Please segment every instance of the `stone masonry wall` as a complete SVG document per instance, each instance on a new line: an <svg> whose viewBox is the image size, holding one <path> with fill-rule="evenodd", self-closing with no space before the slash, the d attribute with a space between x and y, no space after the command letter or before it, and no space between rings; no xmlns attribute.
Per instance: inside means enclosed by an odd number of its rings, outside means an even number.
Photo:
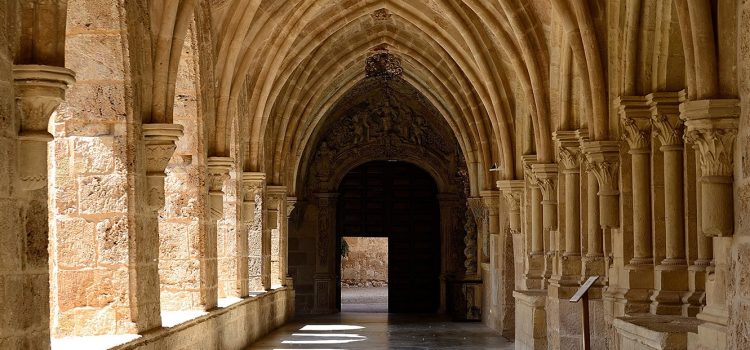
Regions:
<svg viewBox="0 0 750 350"><path fill-rule="evenodd" d="M344 239L350 248L347 256L341 258L342 278L342 286L361 287L386 286L388 282L388 239L383 237L345 237Z"/></svg>

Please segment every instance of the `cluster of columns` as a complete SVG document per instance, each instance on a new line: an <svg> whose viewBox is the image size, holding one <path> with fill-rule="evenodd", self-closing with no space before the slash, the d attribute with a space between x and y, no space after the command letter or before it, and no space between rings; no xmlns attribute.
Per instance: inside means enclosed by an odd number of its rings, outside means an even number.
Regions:
<svg viewBox="0 0 750 350"><path fill-rule="evenodd" d="M701 336L715 336L727 323L726 294L729 251L733 226L732 178L734 138L737 132L739 109L737 100L708 100L686 101L683 93L664 92L616 99L624 141L589 141L587 130L556 131L554 137L558 152L558 163L538 163L535 156L523 156L524 180L500 180L497 185L506 201L510 226L523 268L522 278L516 282L516 331L522 347L545 347L548 339L577 347L578 325L566 325L567 314L578 312L566 302L588 276L601 276L591 293L593 306L604 307L609 318L645 313L699 318L705 322L698 328ZM540 336L539 327L547 330L552 337Z"/></svg>

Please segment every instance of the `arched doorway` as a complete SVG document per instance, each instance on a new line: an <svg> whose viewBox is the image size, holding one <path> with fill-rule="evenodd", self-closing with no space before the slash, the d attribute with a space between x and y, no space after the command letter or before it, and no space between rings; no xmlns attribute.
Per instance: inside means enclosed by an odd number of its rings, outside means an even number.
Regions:
<svg viewBox="0 0 750 350"><path fill-rule="evenodd" d="M440 284L441 260L440 214L437 197L437 186L431 175L414 164L397 161L372 161L354 168L342 180L339 186L339 196L337 212L337 271L341 271L341 238L345 236L368 237L387 237L388 243L388 311L392 313L435 313L440 307ZM338 288L338 306L341 301L340 283Z"/></svg>

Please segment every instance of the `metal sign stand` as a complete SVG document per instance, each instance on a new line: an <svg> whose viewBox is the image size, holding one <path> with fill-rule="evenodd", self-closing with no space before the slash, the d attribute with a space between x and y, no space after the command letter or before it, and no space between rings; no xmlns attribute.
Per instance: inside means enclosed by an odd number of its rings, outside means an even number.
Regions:
<svg viewBox="0 0 750 350"><path fill-rule="evenodd" d="M583 350L590 350L590 335L589 312L589 302L588 291L593 284L595 283L599 276L590 276L580 287L569 301L576 303L582 300L582 332Z"/></svg>

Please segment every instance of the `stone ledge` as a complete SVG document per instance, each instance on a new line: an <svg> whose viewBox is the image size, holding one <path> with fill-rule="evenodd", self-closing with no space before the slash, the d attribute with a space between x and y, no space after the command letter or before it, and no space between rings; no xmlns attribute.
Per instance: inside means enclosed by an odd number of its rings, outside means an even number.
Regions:
<svg viewBox="0 0 750 350"><path fill-rule="evenodd" d="M248 346L253 342L283 324L292 317L294 304L294 290L284 287L249 297L226 307L213 310L204 315L169 328L162 328L142 334L140 338L124 344L111 348L111 350L127 350L145 348L151 349L168 348L191 348L191 344L196 348L241 349ZM277 310L283 306L282 314L271 314L270 310ZM243 329L226 330L227 327L244 327ZM211 327L205 329L210 322L216 322ZM207 330L216 334L204 334ZM269 303L276 307L268 309ZM247 310L256 306L257 310ZM250 316L254 316L254 320L250 320ZM261 325L259 321L267 322ZM229 335L237 336L232 339ZM217 334L223 334L220 338Z"/></svg>
<svg viewBox="0 0 750 350"><path fill-rule="evenodd" d="M517 301L529 306L536 307L544 307L546 302L547 294L547 290L527 290L523 291L513 291L513 296Z"/></svg>
<svg viewBox="0 0 750 350"><path fill-rule="evenodd" d="M617 318L613 322L613 327L617 333L617 337L616 341L621 349L642 349L657 350L686 349L688 340L688 333L695 333L702 321L691 317L656 315L645 314L628 317Z"/></svg>

